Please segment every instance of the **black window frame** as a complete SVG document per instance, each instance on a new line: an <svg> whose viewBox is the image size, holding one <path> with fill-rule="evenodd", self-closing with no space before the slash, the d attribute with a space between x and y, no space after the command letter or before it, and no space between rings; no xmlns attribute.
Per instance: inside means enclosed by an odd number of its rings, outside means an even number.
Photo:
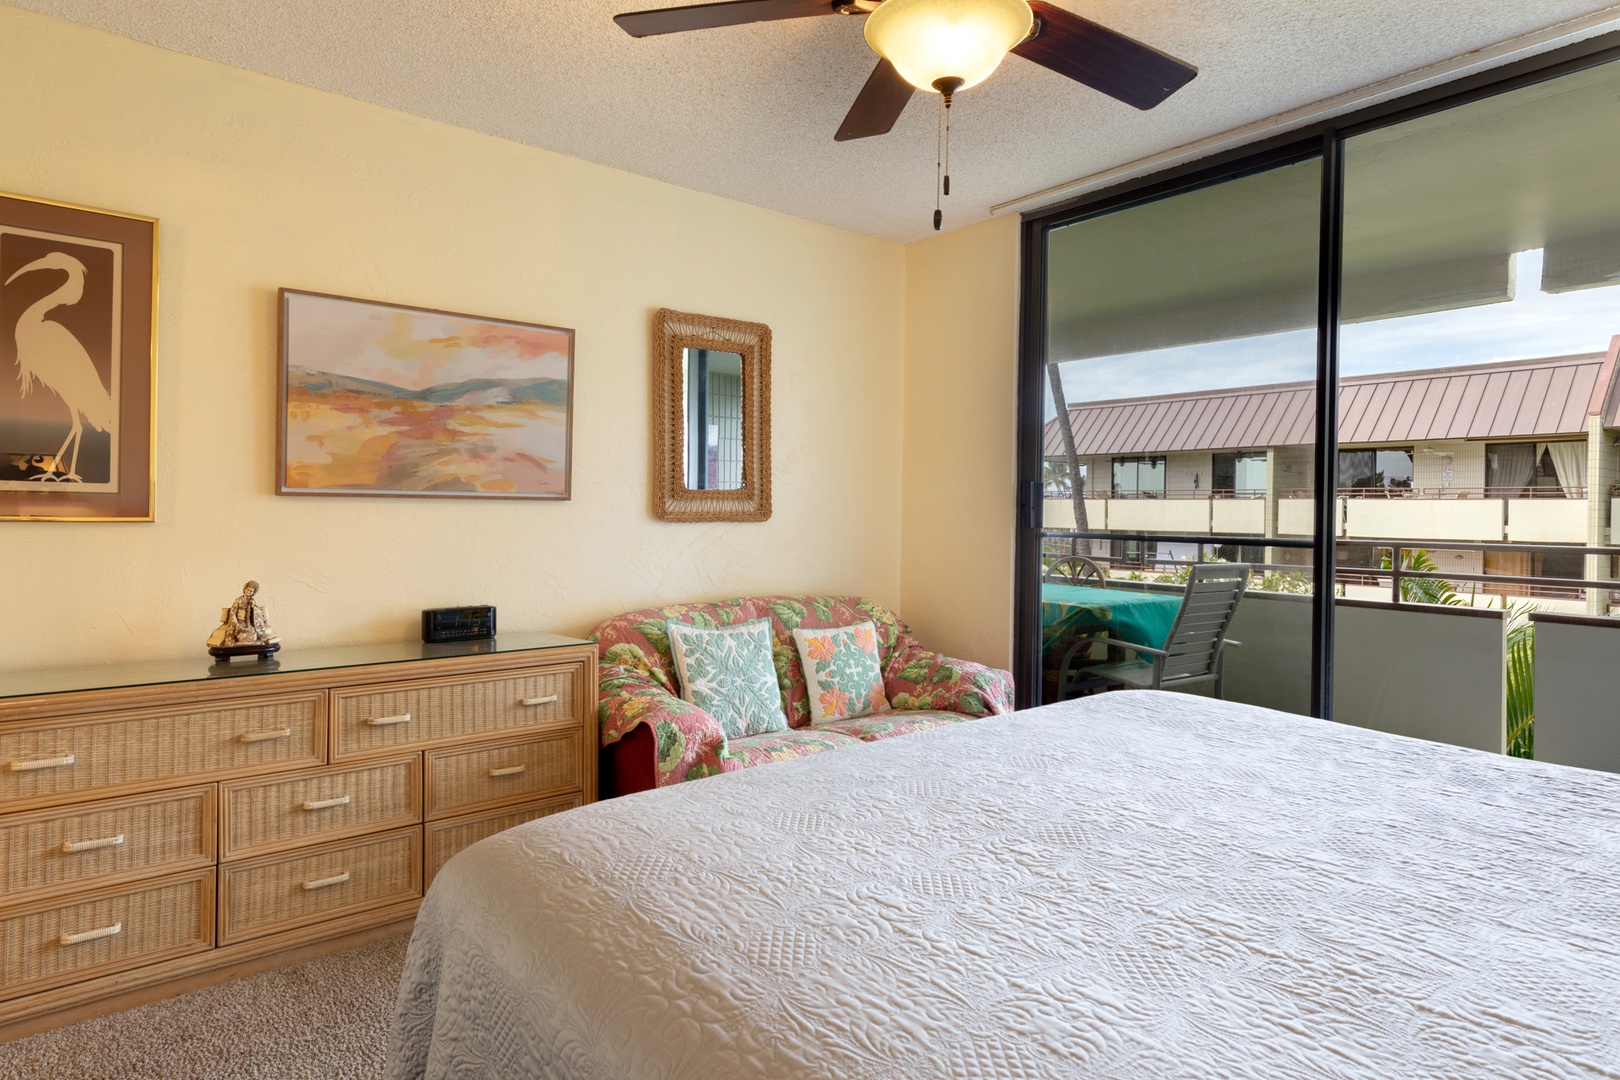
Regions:
<svg viewBox="0 0 1620 1080"><path fill-rule="evenodd" d="M1211 463L1209 489L1211 496L1215 498L1252 497L1256 489L1242 488L1236 486L1237 467L1244 461L1260 460L1263 464L1268 462L1268 454L1263 450L1238 450L1236 451L1216 451L1211 454ZM1223 461L1229 461L1231 466L1232 484L1222 486Z"/></svg>
<svg viewBox="0 0 1620 1080"><path fill-rule="evenodd" d="M1386 493L1408 491L1414 487L1417 454L1415 446L1370 446L1340 447L1338 452L1338 465L1336 471L1339 490L1349 489L1356 492L1378 491ZM1351 455L1372 455L1372 471L1364 478L1370 481L1383 477L1383 483L1346 483L1346 458ZM1393 453L1404 454L1407 460L1407 475L1403 480L1392 480L1386 471L1380 467L1380 456ZM1353 480L1362 480L1362 476L1353 476Z"/></svg>
<svg viewBox="0 0 1620 1080"><path fill-rule="evenodd" d="M1310 546L1314 558L1311 715L1332 719L1335 532L1336 498L1319 496L1336 490L1338 463L1338 366L1344 200L1344 145L1354 136L1620 60L1620 32L1612 32L1407 94L1182 165L1121 182L1022 215L1017 388L1017 477L1013 664L1018 708L1030 707L1040 685L1040 538L1042 530L1042 443L1046 356L1047 236L1054 228L1314 157L1322 161L1318 294L1315 491L1315 537L1296 546Z"/></svg>
<svg viewBox="0 0 1620 1080"><path fill-rule="evenodd" d="M1110 496L1117 498L1164 498L1167 492L1168 472L1167 454L1152 455L1117 455L1110 458ZM1156 465L1159 471L1159 486L1155 489L1143 488L1140 483L1141 468L1144 464L1150 468ZM1121 488L1118 481L1120 466L1135 466L1137 482L1127 490Z"/></svg>

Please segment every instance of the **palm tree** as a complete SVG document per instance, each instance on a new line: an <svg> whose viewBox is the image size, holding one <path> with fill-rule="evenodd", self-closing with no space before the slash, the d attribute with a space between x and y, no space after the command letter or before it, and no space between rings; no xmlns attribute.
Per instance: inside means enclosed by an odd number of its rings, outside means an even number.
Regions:
<svg viewBox="0 0 1620 1080"><path fill-rule="evenodd" d="M1507 612L1506 718L1508 734L1506 751L1509 756L1533 758L1534 722L1534 671L1535 625L1528 616L1535 606L1531 604L1508 604L1504 601Z"/></svg>
<svg viewBox="0 0 1620 1080"><path fill-rule="evenodd" d="M1457 592L1453 583L1439 579L1425 578L1403 578L1401 582L1401 598L1402 602L1459 606L1466 602ZM1402 552L1401 570L1428 573L1436 572L1438 568L1431 555L1424 549L1407 549ZM1381 567L1388 570L1392 567L1391 555L1385 553L1381 560Z"/></svg>
<svg viewBox="0 0 1620 1080"><path fill-rule="evenodd" d="M1061 460L1049 459L1045 462L1043 473L1043 488L1048 492L1059 492L1066 495L1072 495L1070 466L1068 462Z"/></svg>
<svg viewBox="0 0 1620 1080"><path fill-rule="evenodd" d="M1506 617L1506 753L1510 756L1533 758L1534 723L1534 671L1535 627L1529 616L1534 604L1509 604L1503 600ZM1467 603L1450 582L1439 579L1402 578L1401 599L1405 602L1455 606ZM1401 563L1403 571L1434 572L1438 567L1425 549L1403 551ZM1393 564L1387 553L1380 562L1388 570Z"/></svg>
<svg viewBox="0 0 1620 1080"><path fill-rule="evenodd" d="M1089 531L1084 489L1085 485L1080 466L1072 429L1069 422L1068 409L1058 364L1050 362L1047 366L1050 385L1059 428L1063 442L1068 472L1073 479L1071 490L1076 531L1083 532ZM1090 555L1094 553L1091 540L1082 540L1078 553Z"/></svg>

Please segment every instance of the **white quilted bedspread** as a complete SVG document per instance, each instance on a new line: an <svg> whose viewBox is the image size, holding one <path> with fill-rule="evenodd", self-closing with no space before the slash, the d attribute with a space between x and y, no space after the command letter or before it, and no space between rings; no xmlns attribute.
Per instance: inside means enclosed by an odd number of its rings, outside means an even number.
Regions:
<svg viewBox="0 0 1620 1080"><path fill-rule="evenodd" d="M1116 693L680 785L536 821L469 848L445 867L426 898L409 951L390 1053L389 1077L403 1078L825 1078L1353 1078L1620 1077L1620 777L1514 760L1174 694Z"/></svg>

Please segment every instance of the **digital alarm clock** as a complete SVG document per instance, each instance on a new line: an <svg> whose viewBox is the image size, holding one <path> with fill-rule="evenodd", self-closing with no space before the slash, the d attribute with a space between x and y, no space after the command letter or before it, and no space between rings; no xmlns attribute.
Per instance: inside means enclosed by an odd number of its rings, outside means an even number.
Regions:
<svg viewBox="0 0 1620 1080"><path fill-rule="evenodd" d="M422 641L429 643L434 643L495 638L496 631L496 608L489 605L473 605L469 606L434 609L424 609L422 613Z"/></svg>

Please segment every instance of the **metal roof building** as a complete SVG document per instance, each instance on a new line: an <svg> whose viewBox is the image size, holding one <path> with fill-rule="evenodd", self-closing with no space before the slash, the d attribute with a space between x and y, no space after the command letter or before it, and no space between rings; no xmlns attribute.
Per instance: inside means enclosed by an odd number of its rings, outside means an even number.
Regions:
<svg viewBox="0 0 1620 1080"><path fill-rule="evenodd" d="M1608 352L1343 378L1339 406L1341 446L1409 443L1418 441L1586 435L1591 415L1603 415L1605 427L1620 427L1620 395L1614 391L1619 335ZM1315 385L1310 381L1075 404L1067 409L1079 456L1246 449L1310 444L1314 438ZM1044 428L1043 451L1048 458L1065 454L1056 417Z"/></svg>

